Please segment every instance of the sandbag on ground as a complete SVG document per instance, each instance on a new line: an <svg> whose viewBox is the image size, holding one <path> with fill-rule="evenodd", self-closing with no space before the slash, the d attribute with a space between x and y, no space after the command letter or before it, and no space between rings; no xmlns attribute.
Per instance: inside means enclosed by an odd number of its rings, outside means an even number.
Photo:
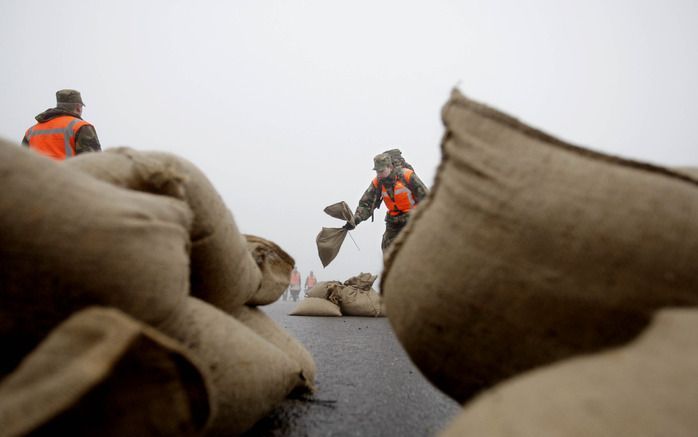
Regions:
<svg viewBox="0 0 698 437"><path fill-rule="evenodd" d="M116 310L103 308L87 308L76 313L57 327L22 361L21 366L0 383L0 429L3 436L36 435L56 436L60 435L83 436L167 435L171 436L198 435L203 432L210 416L207 375L188 351L173 340Z"/></svg>
<svg viewBox="0 0 698 437"><path fill-rule="evenodd" d="M414 362L435 385L461 403L488 386L523 371L567 357L625 343L643 329L656 309L667 306L695 306L698 302L698 277L695 263L698 246L698 179L660 167L608 156L565 143L494 110L474 102L455 91L442 112L446 130L442 146L443 158L427 204L421 204L387 255L382 284L388 316L396 334Z"/></svg>
<svg viewBox="0 0 698 437"><path fill-rule="evenodd" d="M300 301L296 307L288 314L292 316L317 316L340 317L342 314L339 305L323 298L307 297Z"/></svg>
<svg viewBox="0 0 698 437"><path fill-rule="evenodd" d="M343 286L334 288L327 300L338 302L341 310L342 315L351 316L379 317L384 315L382 311L381 298L379 294L372 289L365 290L350 286Z"/></svg>
<svg viewBox="0 0 698 437"><path fill-rule="evenodd" d="M230 311L247 302L260 286L262 275L248 250L246 241L238 229L231 212L207 177L191 162L172 154L160 152L141 152L128 148L116 148L97 154L82 154L75 158L64 161L61 165L80 170L116 185L126 188L180 198L190 206L194 214L191 236L191 286L192 294L226 311Z"/></svg>
<svg viewBox="0 0 698 437"><path fill-rule="evenodd" d="M305 297L311 297L318 298L327 299L333 289L334 290L337 286L342 286L342 283L338 281L323 281L319 282L305 293Z"/></svg>
<svg viewBox="0 0 698 437"><path fill-rule="evenodd" d="M280 327L260 309L255 307L244 306L237 309L232 315L246 326L263 338L287 354L295 361L299 364L302 374L303 385L295 388L300 392L307 391L313 391L315 386L316 365L312 356L304 346L295 338Z"/></svg>
<svg viewBox="0 0 698 437"><path fill-rule="evenodd" d="M352 286L358 289L365 290L370 290L373 284L377 278L377 275L373 275L369 273L361 273L358 275L353 277L346 280L343 284L348 286Z"/></svg>
<svg viewBox="0 0 698 437"><path fill-rule="evenodd" d="M441 436L541 437L578 436L613 437L618 436L651 437L657 436L694 437L698 428L698 416L694 413L698 402L698 345L698 310L665 310L660 312L648 329L634 342L622 348L589 357L573 359L525 374L504 383L478 397L448 426Z"/></svg>
<svg viewBox="0 0 698 437"><path fill-rule="evenodd" d="M0 375L10 370L55 326L75 311L89 305L114 306L140 320L154 325L166 318L187 297L189 290L189 229L192 214L186 204L176 199L121 189L11 143L0 141L0 181L5 189L0 201L0 336L3 349L0 365Z"/></svg>
<svg viewBox="0 0 698 437"><path fill-rule="evenodd" d="M158 327L164 333L183 343L207 368L211 375L212 397L216 403L217 414L213 417L209 428L212 435L236 435L242 433L267 414L296 388L305 386L300 365L286 353L225 312L194 297L190 297L174 316Z"/></svg>
<svg viewBox="0 0 698 437"><path fill-rule="evenodd" d="M262 274L262 279L257 291L248 299L247 305L266 305L275 302L284 292L289 285L290 281L290 275L295 264L295 260L276 244L270 241L260 237L249 235L245 235L248 249Z"/></svg>

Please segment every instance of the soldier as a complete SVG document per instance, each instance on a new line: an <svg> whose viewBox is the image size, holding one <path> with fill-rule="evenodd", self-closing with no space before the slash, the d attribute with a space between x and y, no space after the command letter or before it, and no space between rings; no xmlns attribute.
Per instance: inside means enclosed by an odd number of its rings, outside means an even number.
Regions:
<svg viewBox="0 0 698 437"><path fill-rule="evenodd" d="M354 221L355 225L373 216L373 210L380 207L381 201L385 203L388 210L385 217L386 229L383 235L381 247L384 252L406 224L413 208L427 197L428 190L424 184L411 169L393 166L390 156L385 152L374 157L374 169L377 175L373 180L361 198L354 214ZM342 228L350 230L355 227L348 221Z"/></svg>
<svg viewBox="0 0 698 437"><path fill-rule="evenodd" d="M289 290L291 295L292 300L295 302L297 301L300 293L301 287L301 276L299 272L295 266L291 273Z"/></svg>
<svg viewBox="0 0 698 437"><path fill-rule="evenodd" d="M310 271L309 275L306 278L304 286L305 292L309 291L312 288L317 284L317 280L315 276L314 275L313 271Z"/></svg>
<svg viewBox="0 0 698 437"><path fill-rule="evenodd" d="M28 129L22 141L22 145L54 159L61 160L86 152L101 151L101 147L95 130L92 125L81 118L84 104L78 91L69 89L64 89L56 92L57 104L55 108L48 109L35 117L38 123Z"/></svg>

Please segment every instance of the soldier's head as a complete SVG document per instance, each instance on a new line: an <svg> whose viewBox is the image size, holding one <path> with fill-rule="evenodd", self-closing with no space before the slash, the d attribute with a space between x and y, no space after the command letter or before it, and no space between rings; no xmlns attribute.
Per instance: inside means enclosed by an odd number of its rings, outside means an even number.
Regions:
<svg viewBox="0 0 698 437"><path fill-rule="evenodd" d="M388 154L382 153L374 157L374 166L373 168L376 172L379 179L383 179L388 177L391 173L393 169L391 158Z"/></svg>
<svg viewBox="0 0 698 437"><path fill-rule="evenodd" d="M79 91L70 89L63 89L56 92L57 108L64 109L81 115L84 105Z"/></svg>

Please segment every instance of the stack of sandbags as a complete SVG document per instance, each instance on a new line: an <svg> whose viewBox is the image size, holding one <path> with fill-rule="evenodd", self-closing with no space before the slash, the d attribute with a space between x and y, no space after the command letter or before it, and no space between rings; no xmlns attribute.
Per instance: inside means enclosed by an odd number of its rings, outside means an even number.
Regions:
<svg viewBox="0 0 698 437"><path fill-rule="evenodd" d="M455 91L442 112L446 130L442 146L443 157L430 198L418 208L388 254L381 284L390 323L413 361L436 386L459 401L466 401L483 389L523 371L582 353L588 353L629 342L647 325L654 311L667 306L694 306L698 304L698 276L695 271L698 242L698 178L653 165L616 158L565 143L501 113L470 100Z"/></svg>
<svg viewBox="0 0 698 437"><path fill-rule="evenodd" d="M319 316L354 316L383 317L385 313L380 296L371 286L378 277L369 273L362 273L343 282L329 281L319 282L306 293L306 297L291 311L290 315Z"/></svg>
<svg viewBox="0 0 698 437"><path fill-rule="evenodd" d="M475 436L506 437L529 437L587 436L604 437L627 436L643 437L660 436L693 437L698 429L698 416L695 412L698 401L698 339L695 334L698 330L698 310L661 310L646 331L635 341L624 347L587 357L572 359L519 376L497 386L478 397L440 434L444 437Z"/></svg>
<svg viewBox="0 0 698 437"><path fill-rule="evenodd" d="M0 429L3 436L37 435L106 436L143 435L148 433L165 436L200 435L212 415L208 396L210 381L193 355L173 340L120 311L103 307L94 307L78 311L50 332L35 350L25 357L18 368L0 383Z"/></svg>
<svg viewBox="0 0 698 437"><path fill-rule="evenodd" d="M335 289L344 285L338 281L320 281L305 293L305 297L299 302L289 314L295 316L304 316L337 317L342 316L341 310L337 301L330 300L328 296L332 295Z"/></svg>
<svg viewBox="0 0 698 437"><path fill-rule="evenodd" d="M5 142L0 145L0 177L11 193L0 200L4 230L0 238L0 321L0 339L7 345L1 364L3 373L9 372L51 329L75 311L94 304L116 307L183 343L206 367L213 381L210 395L217 414L211 420L211 433L233 434L245 431L294 390L312 389L315 367L283 347L302 348L292 337L275 345L258 332L281 330L268 317L251 328L233 317L249 305L272 299L268 295L281 294L286 286L278 281L279 271L291 270L294 260L273 243L257 238L253 248L235 226L232 216L206 178L192 164L169 154L142 153L126 149L83 155L60 164ZM194 297L189 296L190 282Z"/></svg>

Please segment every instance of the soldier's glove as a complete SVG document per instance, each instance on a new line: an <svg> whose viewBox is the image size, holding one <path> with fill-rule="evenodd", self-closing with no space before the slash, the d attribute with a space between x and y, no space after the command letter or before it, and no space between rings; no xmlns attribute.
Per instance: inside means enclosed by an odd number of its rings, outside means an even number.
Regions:
<svg viewBox="0 0 698 437"><path fill-rule="evenodd" d="M347 222L342 228L348 231L351 230L355 229L356 226L352 224L349 222Z"/></svg>

